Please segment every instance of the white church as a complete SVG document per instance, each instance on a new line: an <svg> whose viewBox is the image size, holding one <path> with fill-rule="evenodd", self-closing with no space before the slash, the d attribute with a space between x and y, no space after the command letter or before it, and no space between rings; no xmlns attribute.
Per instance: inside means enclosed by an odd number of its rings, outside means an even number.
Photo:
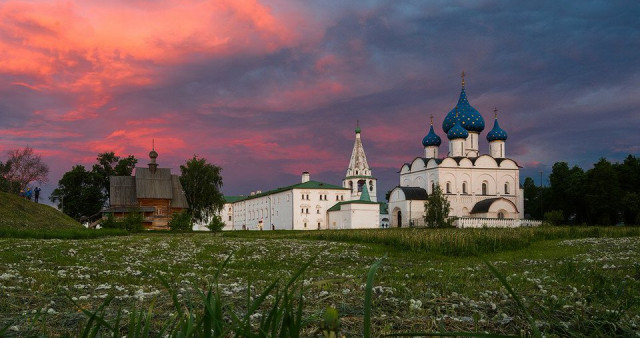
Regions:
<svg viewBox="0 0 640 338"><path fill-rule="evenodd" d="M506 155L506 147L507 133L500 127L495 109L493 128L487 133L486 138L489 143L489 154L482 154L477 143L485 127L483 116L468 102L463 72L462 79L462 87L457 104L446 116L442 124L443 131L449 141L446 156L439 156L441 139L434 130L432 117L428 134L423 138L424 154L401 166L399 185L391 191L388 207L391 227L424 226L425 201L436 185L440 187L450 203L450 217L456 217L456 227L511 227L539 225L538 221L523 220L524 202L523 190L519 183L519 165Z"/></svg>

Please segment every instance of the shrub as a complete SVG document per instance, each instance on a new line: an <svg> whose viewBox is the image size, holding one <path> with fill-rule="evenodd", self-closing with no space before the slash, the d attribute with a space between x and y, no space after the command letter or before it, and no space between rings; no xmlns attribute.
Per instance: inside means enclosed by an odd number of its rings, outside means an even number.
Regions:
<svg viewBox="0 0 640 338"><path fill-rule="evenodd" d="M561 210L552 210L554 211L545 212L544 215L544 223L546 223L550 225L560 225L563 221L564 219L563 214Z"/></svg>
<svg viewBox="0 0 640 338"><path fill-rule="evenodd" d="M213 232L220 232L224 228L225 224L220 216L216 215L214 216L213 216L211 220L207 226L208 229Z"/></svg>
<svg viewBox="0 0 640 338"><path fill-rule="evenodd" d="M129 211L123 219L116 219L110 212L107 216L107 218L103 219L101 223L101 227L107 229L123 229L129 232L140 232L144 230L143 223L143 215L139 208L129 209Z"/></svg>
<svg viewBox="0 0 640 338"><path fill-rule="evenodd" d="M134 208L129 210L129 211L126 215L123 220L124 229L130 232L140 232L144 230L143 223L144 218L142 213L139 208Z"/></svg>
<svg viewBox="0 0 640 338"><path fill-rule="evenodd" d="M106 218L103 218L100 224L101 227L107 229L120 229L122 228L120 222L116 221L112 213L108 213Z"/></svg>
<svg viewBox="0 0 640 338"><path fill-rule="evenodd" d="M172 214L171 219L168 224L171 231L183 232L187 232L192 231L192 227L191 216L187 211L183 211L181 212Z"/></svg>

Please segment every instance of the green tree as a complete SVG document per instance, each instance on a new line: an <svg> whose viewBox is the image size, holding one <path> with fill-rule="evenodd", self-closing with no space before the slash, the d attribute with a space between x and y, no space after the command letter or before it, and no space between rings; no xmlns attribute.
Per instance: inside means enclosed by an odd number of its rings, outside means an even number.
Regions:
<svg viewBox="0 0 640 338"><path fill-rule="evenodd" d="M221 168L215 165L208 163L205 158L199 158L195 155L184 164L180 166L181 174L180 181L184 191L189 207L189 211L194 222L202 221L213 215L222 209L224 202L223 196L221 190L223 184L221 173Z"/></svg>
<svg viewBox="0 0 640 338"><path fill-rule="evenodd" d="M169 222L168 225L171 231L182 232L188 232L192 231L192 227L191 216L189 212L183 211L178 213L173 213Z"/></svg>
<svg viewBox="0 0 640 338"><path fill-rule="evenodd" d="M65 173L58 183L58 187L54 190L49 198L52 202L57 203L59 209L61 209L64 213L77 220L92 216L100 212L105 202L105 196L103 193L99 177L94 173L86 170L84 166L80 165L75 165L71 171Z"/></svg>
<svg viewBox="0 0 640 338"><path fill-rule="evenodd" d="M78 220L88 217L93 218L97 217L99 213L107 204L109 200L109 176L130 176L137 162L134 156L130 155L123 158L117 156L112 152L99 153L97 157L97 164L94 164L91 171L87 171L84 166L80 165L74 166L71 171L64 174L57 187L50 197L51 202L58 203L58 207L62 209L64 213Z"/></svg>
<svg viewBox="0 0 640 338"><path fill-rule="evenodd" d="M576 223L585 222L587 217L586 212L587 210L584 198L585 188L585 173L580 167L576 166L570 168L566 162L558 162L553 165L552 171L549 177L550 185L551 208L561 211L562 215L562 223L572 222Z"/></svg>
<svg viewBox="0 0 640 338"><path fill-rule="evenodd" d="M552 166L552 171L549 177L551 197L551 202L556 211L560 211L562 218L561 220L553 220L562 222L568 219L572 211L570 206L572 202L569 195L570 182L569 178L571 175L567 162L557 162ZM557 213L555 216L557 219Z"/></svg>
<svg viewBox="0 0 640 338"><path fill-rule="evenodd" d="M614 168L617 172L619 185L622 192L621 204L623 220L625 224L633 224L640 225L640 158L630 155L623 162L614 164Z"/></svg>
<svg viewBox="0 0 640 338"><path fill-rule="evenodd" d="M589 208L589 212L588 219L591 224L608 225L613 225L619 221L619 214L621 210L621 190L618 181L617 173L610 162L602 157L587 173L586 201Z"/></svg>
<svg viewBox="0 0 640 338"><path fill-rule="evenodd" d="M207 226L208 229L213 232L220 232L224 228L225 224L222 220L222 218L218 215L214 215Z"/></svg>
<svg viewBox="0 0 640 338"><path fill-rule="evenodd" d="M432 193L430 194L425 202L425 214L424 218L426 226L439 228L440 227L449 227L453 226L453 219L449 218L450 204L446 197L443 193L439 185L435 185Z"/></svg>
<svg viewBox="0 0 640 338"><path fill-rule="evenodd" d="M104 153L99 153L96 159L98 163L93 165L92 172L96 174L106 197L106 201L109 201L110 193L110 181L109 176L130 176L138 161L132 154L127 157L122 157L116 156L114 152L106 152Z"/></svg>

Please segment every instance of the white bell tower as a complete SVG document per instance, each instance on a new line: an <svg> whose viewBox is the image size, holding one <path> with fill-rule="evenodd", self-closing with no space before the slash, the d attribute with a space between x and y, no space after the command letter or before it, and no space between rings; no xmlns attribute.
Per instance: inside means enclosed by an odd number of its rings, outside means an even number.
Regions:
<svg viewBox="0 0 640 338"><path fill-rule="evenodd" d="M351 189L351 200L359 200L364 188L366 189L371 201L377 201L377 179L372 176L371 170L368 164L362 143L361 136L361 130L358 123L355 132L355 141L348 169L347 169L345 178L343 180L343 187Z"/></svg>

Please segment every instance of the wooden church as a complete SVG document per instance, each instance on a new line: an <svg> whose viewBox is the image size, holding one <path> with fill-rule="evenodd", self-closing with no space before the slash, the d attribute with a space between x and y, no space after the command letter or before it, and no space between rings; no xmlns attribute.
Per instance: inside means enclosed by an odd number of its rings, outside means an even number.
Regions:
<svg viewBox="0 0 640 338"><path fill-rule="evenodd" d="M145 229L152 230L169 230L168 223L172 215L187 209L188 205L185 194L182 188L178 175L172 175L170 168L158 168L156 161L158 154L153 148L149 155L151 160L147 167L136 167L133 176L110 176L110 207L103 212L103 214L112 214L117 218L123 218L128 212L141 211L144 217L143 224Z"/></svg>

